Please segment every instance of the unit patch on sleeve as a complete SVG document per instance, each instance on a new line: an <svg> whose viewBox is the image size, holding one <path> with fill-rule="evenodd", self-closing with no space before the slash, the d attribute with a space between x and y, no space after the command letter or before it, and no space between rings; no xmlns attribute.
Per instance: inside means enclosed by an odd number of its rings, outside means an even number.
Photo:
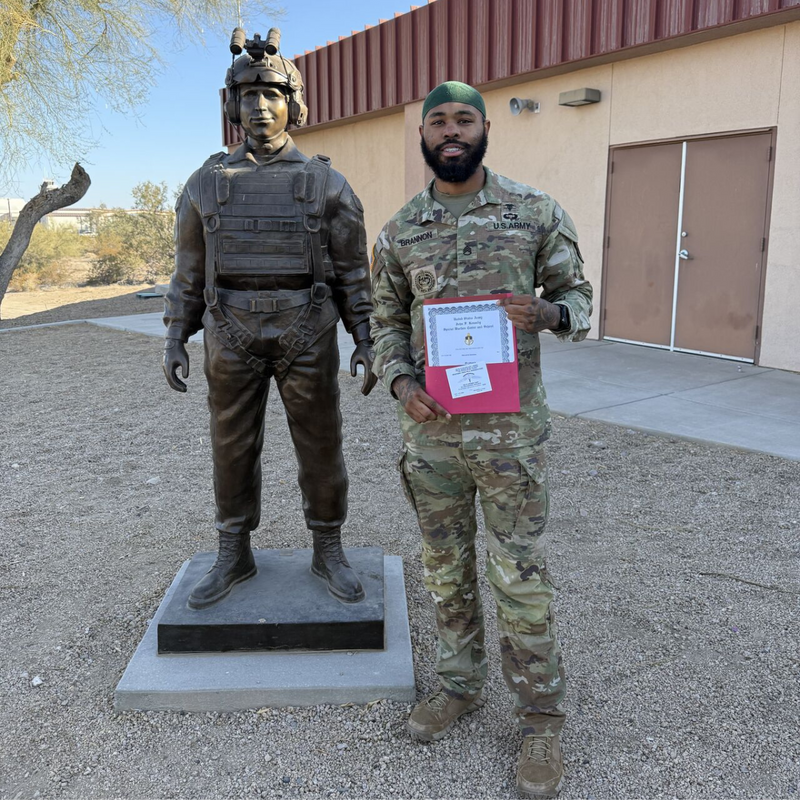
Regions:
<svg viewBox="0 0 800 800"><path fill-rule="evenodd" d="M413 288L414 294L419 295L428 294L435 290L437 286L436 272L434 266L425 266L412 271L410 274L411 282Z"/></svg>

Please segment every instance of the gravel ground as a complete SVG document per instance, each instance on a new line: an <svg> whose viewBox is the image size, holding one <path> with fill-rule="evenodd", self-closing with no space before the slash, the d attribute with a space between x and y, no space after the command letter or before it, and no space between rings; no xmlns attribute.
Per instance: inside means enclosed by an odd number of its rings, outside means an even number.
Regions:
<svg viewBox="0 0 800 800"><path fill-rule="evenodd" d="M127 294L115 297L89 300L58 306L49 310L8 319L0 319L0 329L28 326L70 320L78 320L143 313L150 313L163 310L163 298L142 299L136 297L136 291L142 291L141 287ZM57 302L57 292L52 292L53 302Z"/></svg>
<svg viewBox="0 0 800 800"><path fill-rule="evenodd" d="M491 665L486 707L458 723L449 738L431 746L408 739L404 726L410 706L385 702L364 707L320 707L221 714L113 713L113 690L180 563L198 549L213 549L211 473L200 346L190 345L193 367L188 396L168 390L159 369L160 341L142 336L71 326L6 334L0 341L3 411L0 459L3 556L0 562L0 797L141 798L252 797L514 797L514 771L520 741L499 670L496 630L490 621ZM794 798L800 793L798 574L800 503L800 463L675 441L582 420L557 418L550 448L552 499L550 567L559 586L558 609L569 682L563 798ZM435 689L432 605L421 587L418 533L397 481L395 463L400 446L393 409L381 388L364 400L354 379L342 379L350 487L349 545L376 544L404 558L419 697ZM263 527L254 538L260 547L308 546L294 480L295 465L281 408L274 395L268 406Z"/></svg>

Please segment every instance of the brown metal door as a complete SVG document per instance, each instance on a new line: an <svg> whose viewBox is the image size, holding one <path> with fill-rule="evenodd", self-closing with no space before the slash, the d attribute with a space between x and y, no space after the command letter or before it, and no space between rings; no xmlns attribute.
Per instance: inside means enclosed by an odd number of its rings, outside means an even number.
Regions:
<svg viewBox="0 0 800 800"><path fill-rule="evenodd" d="M767 207L771 148L771 133L689 141L687 147L682 238L675 327L675 348L749 359L754 359Z"/></svg>
<svg viewBox="0 0 800 800"><path fill-rule="evenodd" d="M637 342L670 346L672 320L676 238L677 234L682 152L682 143L618 149L612 153L611 193L609 207L604 312L604 336Z"/></svg>

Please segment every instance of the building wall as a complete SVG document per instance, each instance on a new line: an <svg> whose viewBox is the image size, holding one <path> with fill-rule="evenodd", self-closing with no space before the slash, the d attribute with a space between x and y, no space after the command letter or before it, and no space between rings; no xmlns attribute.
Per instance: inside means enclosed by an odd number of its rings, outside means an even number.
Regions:
<svg viewBox="0 0 800 800"><path fill-rule="evenodd" d="M800 316L797 311L800 300L800 90L800 22L785 26L784 56L778 117L775 170L763 317L762 322L763 331L760 361L762 365L800 371Z"/></svg>
<svg viewBox="0 0 800 800"><path fill-rule="evenodd" d="M800 371L800 348L795 344L800 330L795 309L800 305L800 154L800 21L735 36L484 92L491 129L486 163L494 170L549 192L566 208L577 224L587 271L596 293L593 335L598 336L609 147L615 145L777 126L777 147L763 317L760 365ZM419 102L390 116L298 134L298 144L307 153L319 151L333 157L335 166L344 172L365 203L370 239L410 195L424 187L427 178L418 148ZM586 86L602 91L602 103L578 108L558 107L558 93ZM542 112L511 116L507 102L514 96L540 101Z"/></svg>
<svg viewBox="0 0 800 800"><path fill-rule="evenodd" d="M331 158L333 167L345 176L363 204L370 252L373 243L382 226L403 204L403 190L405 179L405 150L404 115L402 110L392 115L321 130L292 131L292 136L300 150L307 155L322 154Z"/></svg>

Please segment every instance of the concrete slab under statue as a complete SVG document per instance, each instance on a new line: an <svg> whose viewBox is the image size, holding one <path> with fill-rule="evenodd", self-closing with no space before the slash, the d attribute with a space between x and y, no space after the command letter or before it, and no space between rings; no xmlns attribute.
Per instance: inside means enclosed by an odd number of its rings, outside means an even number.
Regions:
<svg viewBox="0 0 800 800"><path fill-rule="evenodd" d="M364 599L356 603L342 604L330 595L324 583L310 572L311 550L254 550L257 575L234 586L229 595L207 608L193 609L186 603L192 588L212 565L216 553L199 553L192 558L157 624L158 654L210 652L292 650L382 650L384 646L384 578L383 551L379 548L348 548L345 552L351 565L359 575L365 591Z"/></svg>
<svg viewBox="0 0 800 800"><path fill-rule="evenodd" d="M207 609L189 609L186 600L197 572L213 554L199 554L182 565L115 690L116 710L234 711L268 706L279 707L350 703L363 704L382 698L408 703L415 699L414 673L401 557L384 555L379 548L347 548L347 556L362 578L366 594L362 602L344 605L328 594L323 582L309 573L310 550L255 550L259 574L235 587L229 596ZM291 584L292 593L283 591Z"/></svg>

